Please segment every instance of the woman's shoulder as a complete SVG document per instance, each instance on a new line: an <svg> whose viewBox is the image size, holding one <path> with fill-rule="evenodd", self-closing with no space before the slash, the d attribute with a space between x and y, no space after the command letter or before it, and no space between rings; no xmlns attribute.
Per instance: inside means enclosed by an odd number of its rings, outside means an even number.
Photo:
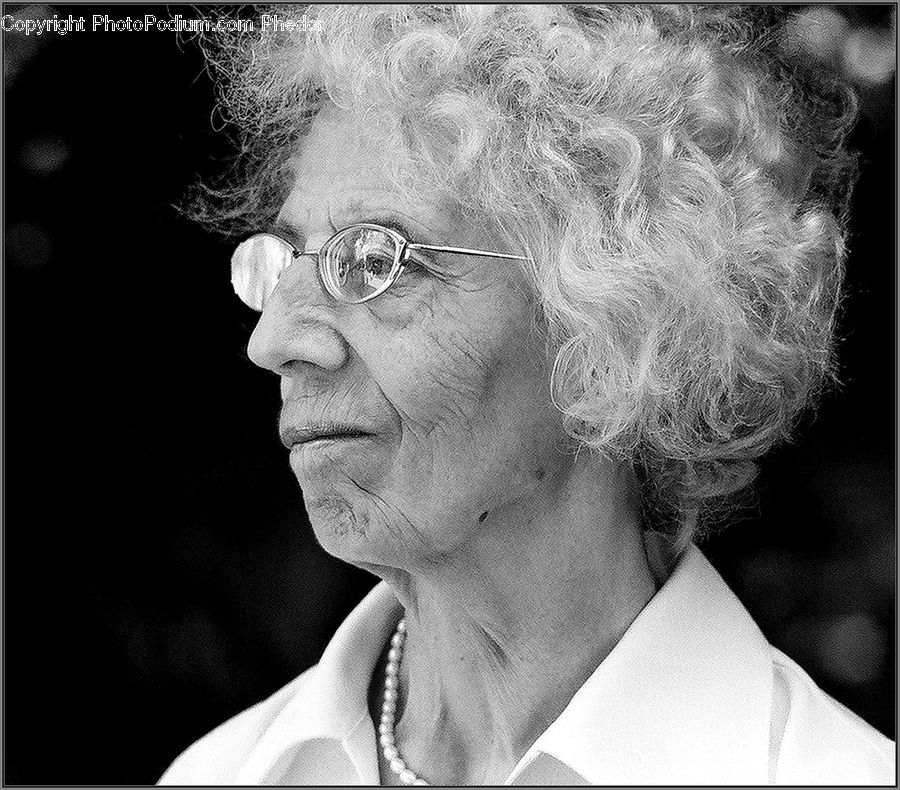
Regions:
<svg viewBox="0 0 900 790"><path fill-rule="evenodd" d="M227 720L191 745L179 755L159 780L159 785L215 785L232 783L237 772L246 762L249 755L261 736L278 716L288 702L299 694L316 666L309 669L267 698Z"/></svg>
<svg viewBox="0 0 900 790"><path fill-rule="evenodd" d="M821 689L800 666L776 648L772 648L773 660L774 699L772 725L773 781L778 784L833 784L894 785L896 781L896 744Z"/></svg>

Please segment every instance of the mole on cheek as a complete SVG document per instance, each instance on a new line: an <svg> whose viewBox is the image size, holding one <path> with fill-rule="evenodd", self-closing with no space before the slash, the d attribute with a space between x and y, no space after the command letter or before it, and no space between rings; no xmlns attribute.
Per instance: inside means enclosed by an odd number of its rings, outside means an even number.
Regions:
<svg viewBox="0 0 900 790"><path fill-rule="evenodd" d="M488 511L485 511L480 515L478 519L479 523L480 523L484 522L488 515Z"/></svg>

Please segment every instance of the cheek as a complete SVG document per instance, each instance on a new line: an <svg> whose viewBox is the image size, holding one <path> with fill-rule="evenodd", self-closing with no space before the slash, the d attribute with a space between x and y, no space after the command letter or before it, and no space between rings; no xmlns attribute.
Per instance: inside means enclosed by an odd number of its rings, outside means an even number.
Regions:
<svg viewBox="0 0 900 790"><path fill-rule="evenodd" d="M398 370L390 382L385 382L385 393L404 422L404 427L418 434L430 434L437 430L443 433L453 433L472 423L483 409L492 388L495 366L476 343L464 341L459 335L445 331L424 333L403 343L397 351L395 359L402 360L402 369Z"/></svg>
<svg viewBox="0 0 900 790"><path fill-rule="evenodd" d="M543 391L549 396L542 367L535 362L544 357L532 335L530 317L504 315L503 310L495 310L481 321L461 324L458 316L467 314L461 309L450 315L435 313L433 319L396 336L390 352L392 375L383 381L382 389L406 427L419 437L435 435L458 440L476 434L481 440L486 432L493 433L499 424L519 420L523 401L536 404L544 400Z"/></svg>

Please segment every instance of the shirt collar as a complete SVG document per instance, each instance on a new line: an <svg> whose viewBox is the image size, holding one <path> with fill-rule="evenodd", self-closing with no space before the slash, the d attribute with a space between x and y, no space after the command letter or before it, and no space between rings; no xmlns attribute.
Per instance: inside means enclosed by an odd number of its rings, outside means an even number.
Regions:
<svg viewBox="0 0 900 790"><path fill-rule="evenodd" d="M306 681L291 698L263 734L237 778L237 784L276 784L290 766L293 748L308 742L339 741L357 774L363 777L378 776L377 756L374 750L374 727L368 713L368 695L373 670L388 639L401 615L401 608L389 587L383 582L376 585L340 626L326 648L318 664L307 673ZM373 746L370 754L351 748L354 736L361 734L364 739L371 735Z"/></svg>
<svg viewBox="0 0 900 790"><path fill-rule="evenodd" d="M525 755L507 783L525 782L528 770L543 754L552 756L594 784L766 784L768 780L770 707L773 680L769 645L744 607L698 549L690 546L666 582L556 720Z"/></svg>
<svg viewBox="0 0 900 790"><path fill-rule="evenodd" d="M742 605L698 549L692 546L685 552L674 571L553 724L533 744L507 780L507 784L528 784L528 777L555 759L593 784L641 783L662 785L704 783L766 784L768 777L769 726L772 673L769 645ZM318 664L261 737L237 779L238 784L276 783L286 774L300 744L340 741L346 762L343 783L377 783L378 775L375 733L367 703L372 671L402 612L388 585L380 582L340 626ZM335 779L335 756L331 754L328 778ZM324 775L310 781L328 781Z"/></svg>

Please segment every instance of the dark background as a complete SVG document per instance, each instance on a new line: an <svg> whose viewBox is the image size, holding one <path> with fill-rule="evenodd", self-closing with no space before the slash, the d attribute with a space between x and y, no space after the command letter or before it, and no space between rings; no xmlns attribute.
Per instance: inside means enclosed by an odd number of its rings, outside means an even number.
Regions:
<svg viewBox="0 0 900 790"><path fill-rule="evenodd" d="M197 49L173 33L3 34L4 91L5 663L5 783L152 783L184 747L224 719L271 693L315 661L337 625L375 580L328 557L314 542L276 427L279 398L275 381L249 364L244 350L254 318L230 292L227 248L186 221L172 208L198 174L216 173L227 160L225 142L211 131L212 89ZM812 9L803 42L808 55L842 67L860 88L863 113L854 139L864 155L862 180L856 196L842 348L843 388L826 397L817 420L764 464L758 506L705 549L775 644L801 663L824 689L894 738L895 582L895 232L894 45L891 6ZM167 14L167 7L3 6L21 17ZM168 12L197 17L199 11L173 5Z"/></svg>

